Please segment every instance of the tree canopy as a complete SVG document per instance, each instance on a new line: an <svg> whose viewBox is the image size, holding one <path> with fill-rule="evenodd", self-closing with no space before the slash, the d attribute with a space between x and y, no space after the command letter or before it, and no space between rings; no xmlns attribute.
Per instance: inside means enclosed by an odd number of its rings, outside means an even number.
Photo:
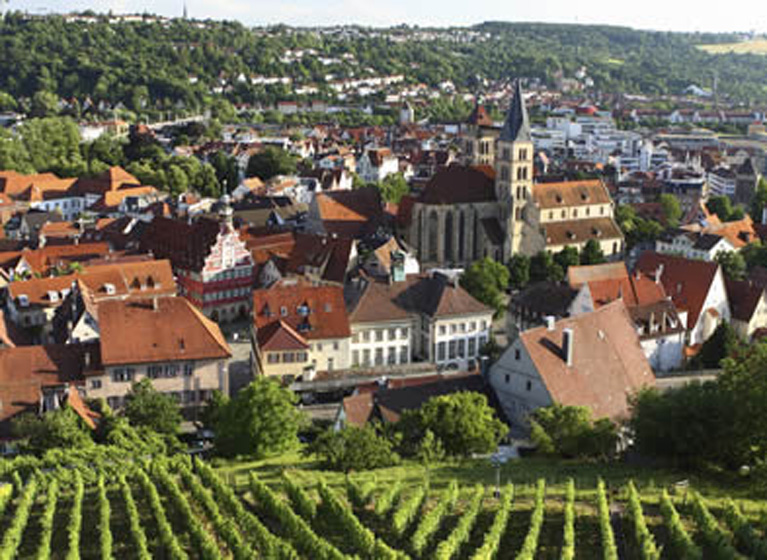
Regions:
<svg viewBox="0 0 767 560"><path fill-rule="evenodd" d="M277 381L260 376L230 400L222 399L215 414L215 443L217 452L224 456L249 455L261 457L295 448L298 444L298 432L304 426L305 420L303 414L295 406L297 398L293 392L280 386Z"/></svg>
<svg viewBox="0 0 767 560"><path fill-rule="evenodd" d="M287 152L278 148L269 146L263 150L251 156L248 162L246 173L247 177L259 177L261 180L266 181L278 175L287 175L295 173L297 166L296 159Z"/></svg>
<svg viewBox="0 0 767 560"><path fill-rule="evenodd" d="M464 273L461 277L461 286L465 289L476 299L495 310L496 316L501 316L505 310L505 301L504 294L509 282L509 271L504 265L487 257L473 263Z"/></svg>
<svg viewBox="0 0 767 560"><path fill-rule="evenodd" d="M133 426L145 426L160 434L173 435L177 433L181 423L182 418L179 406L173 398L158 391L154 387L150 379L146 378L133 384L125 399L124 414Z"/></svg>

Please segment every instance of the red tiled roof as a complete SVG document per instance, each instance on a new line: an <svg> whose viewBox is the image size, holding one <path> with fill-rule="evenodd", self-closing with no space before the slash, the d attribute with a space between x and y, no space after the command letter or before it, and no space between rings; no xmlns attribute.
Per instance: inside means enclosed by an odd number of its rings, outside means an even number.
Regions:
<svg viewBox="0 0 767 560"><path fill-rule="evenodd" d="M151 300L135 301L124 301L110 300L100 303L98 308L102 364L109 365L228 358L232 353L217 324L207 318L183 297L163 297L155 299L156 311Z"/></svg>
<svg viewBox="0 0 767 560"><path fill-rule="evenodd" d="M439 170L428 182L418 202L430 205L487 202L496 202L494 174L491 169L477 166L471 167L453 164L448 167Z"/></svg>
<svg viewBox="0 0 767 560"><path fill-rule="evenodd" d="M309 345L304 338L299 334L286 322L282 320L276 320L258 329L257 336L259 348L264 351L287 350L304 350L309 348Z"/></svg>
<svg viewBox="0 0 767 560"><path fill-rule="evenodd" d="M43 387L83 383L83 375L85 367L84 354L98 355L98 344L70 345L24 346L0 349L0 423L4 424L14 416L25 411L34 411L38 409ZM94 359L92 366L98 361Z"/></svg>
<svg viewBox="0 0 767 560"><path fill-rule="evenodd" d="M627 417L629 412L628 397L642 387L655 385L655 378L640 345L635 328L623 303L614 302L595 311L560 320L550 332L545 326L523 332L520 337L536 368L553 400L564 405L585 406L590 408L595 418L608 417L615 420ZM573 330L573 363L569 368L562 353L563 331L566 327Z"/></svg>
<svg viewBox="0 0 767 560"><path fill-rule="evenodd" d="M611 202L610 195L601 180L586 180L584 181L570 181L554 183L538 183L534 185L533 190L534 200L539 208L544 209L601 204L607 204Z"/></svg>
<svg viewBox="0 0 767 560"><path fill-rule="evenodd" d="M253 295L253 310L255 326L258 330L278 320L283 321L307 340L320 340L345 338L350 336L350 329L344 301L342 288L333 286L314 286L298 281L287 282L281 281L268 289L254 290Z"/></svg>
<svg viewBox="0 0 767 560"><path fill-rule="evenodd" d="M687 326L691 328L696 325L707 295L720 267L717 263L695 260L652 252L644 252L637 263L637 269L653 278L662 264L662 271L660 279L666 293L671 296L678 310L688 311Z"/></svg>
<svg viewBox="0 0 767 560"><path fill-rule="evenodd" d="M373 232L384 222L384 215L379 191L373 186L360 189L348 191L333 191L320 193L316 198L320 217L327 233L345 237L357 238Z"/></svg>
<svg viewBox="0 0 767 560"><path fill-rule="evenodd" d="M750 322L758 306L759 302L764 295L764 287L758 285L747 281L737 281L725 278L725 282L732 318L738 320L746 322Z"/></svg>

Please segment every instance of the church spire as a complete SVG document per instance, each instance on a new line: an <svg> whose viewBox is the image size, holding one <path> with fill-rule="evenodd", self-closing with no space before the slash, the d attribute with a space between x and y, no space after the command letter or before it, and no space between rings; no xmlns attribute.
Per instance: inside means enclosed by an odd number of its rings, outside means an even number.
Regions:
<svg viewBox="0 0 767 560"><path fill-rule="evenodd" d="M520 80L518 79L515 86L515 90L505 122L499 139L505 142L515 142L519 141L530 142L531 138L529 120L522 93Z"/></svg>

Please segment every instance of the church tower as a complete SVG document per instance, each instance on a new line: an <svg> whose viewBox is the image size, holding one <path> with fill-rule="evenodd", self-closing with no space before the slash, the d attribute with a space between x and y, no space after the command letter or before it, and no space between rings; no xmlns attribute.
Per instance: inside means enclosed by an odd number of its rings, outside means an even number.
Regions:
<svg viewBox="0 0 767 560"><path fill-rule="evenodd" d="M520 81L517 79L515 90L505 122L499 136L495 154L495 168L496 174L495 185L497 199L502 206L502 222L505 227L507 238L504 248L504 260L508 261L511 255L519 250L525 223L525 210L528 203L532 205L533 167L533 144L531 136L529 120L522 93Z"/></svg>

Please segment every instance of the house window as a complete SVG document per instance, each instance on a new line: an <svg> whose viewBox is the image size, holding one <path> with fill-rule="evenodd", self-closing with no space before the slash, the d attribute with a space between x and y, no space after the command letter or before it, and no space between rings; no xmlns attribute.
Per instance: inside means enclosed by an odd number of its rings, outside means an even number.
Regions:
<svg viewBox="0 0 767 560"><path fill-rule="evenodd" d="M384 337L384 333L383 329L377 329L375 332L375 340L378 342L383 341Z"/></svg>
<svg viewBox="0 0 767 560"><path fill-rule="evenodd" d="M445 335L447 331L446 325L440 325L439 328L439 334L441 335Z"/></svg>
<svg viewBox="0 0 767 560"><path fill-rule="evenodd" d="M454 323L450 325L450 330L451 334L455 334L457 331L457 324Z"/></svg>
<svg viewBox="0 0 767 560"><path fill-rule="evenodd" d="M135 370L132 368L118 368L113 371L112 376L114 382L129 382L133 381Z"/></svg>
<svg viewBox="0 0 767 560"><path fill-rule="evenodd" d="M401 346L400 349L400 362L401 364L405 364L409 363L409 355L408 346Z"/></svg>
<svg viewBox="0 0 767 560"><path fill-rule="evenodd" d="M445 351L445 342L439 342L437 346L437 361L444 361L446 356Z"/></svg>
<svg viewBox="0 0 767 560"><path fill-rule="evenodd" d="M384 361L383 349L381 348L376 348L375 351L375 365L378 366L383 365Z"/></svg>
<svg viewBox="0 0 767 560"><path fill-rule="evenodd" d="M354 333L352 339L352 340L354 343L358 343L360 339L359 333Z"/></svg>
<svg viewBox="0 0 767 560"><path fill-rule="evenodd" d="M474 357L476 354L476 341L473 337L468 339L468 354L467 352L468 357Z"/></svg>
<svg viewBox="0 0 767 560"><path fill-rule="evenodd" d="M510 374L505 374L505 383L508 384L510 383Z"/></svg>
<svg viewBox="0 0 767 560"><path fill-rule="evenodd" d="M450 340L452 341L449 341L448 349L449 359L455 359L456 357L456 352L457 348L456 341L454 340Z"/></svg>
<svg viewBox="0 0 767 560"><path fill-rule="evenodd" d="M395 340L396 338L396 333L397 329L395 328L392 328L388 329L388 340Z"/></svg>
<svg viewBox="0 0 767 560"><path fill-rule="evenodd" d="M486 320L482 320L480 324L480 327L483 331L487 329L487 322Z"/></svg>
<svg viewBox="0 0 767 560"><path fill-rule="evenodd" d="M355 366L359 366L359 351L357 350L353 350L352 353L352 366L357 367Z"/></svg>
<svg viewBox="0 0 767 560"><path fill-rule="evenodd" d="M331 357L330 356L327 360L327 371L333 371L334 367L334 359Z"/></svg>
<svg viewBox="0 0 767 560"><path fill-rule="evenodd" d="M121 397L117 396L107 397L107 404L108 404L110 408L115 409L120 407L121 405Z"/></svg>
<svg viewBox="0 0 767 560"><path fill-rule="evenodd" d="M282 359L283 363L294 363L295 359L295 354L292 352L286 352L282 354Z"/></svg>
<svg viewBox="0 0 767 560"><path fill-rule="evenodd" d="M185 377L189 377L193 375L194 371L194 364L190 363L187 363L183 365L183 374Z"/></svg>
<svg viewBox="0 0 767 560"><path fill-rule="evenodd" d="M364 349L363 352L363 365L367 367L370 366L371 362L371 351L368 349Z"/></svg>
<svg viewBox="0 0 767 560"><path fill-rule="evenodd" d="M468 328L469 330L469 332L474 332L476 329L477 325L476 321L471 321Z"/></svg>
<svg viewBox="0 0 767 560"><path fill-rule="evenodd" d="M388 348L387 359L387 364L392 365L396 364L396 347L393 346Z"/></svg>
<svg viewBox="0 0 767 560"><path fill-rule="evenodd" d="M91 389L101 389L102 387L102 380L98 379L94 379L92 380L91 381Z"/></svg>
<svg viewBox="0 0 767 560"><path fill-rule="evenodd" d="M267 362L270 364L276 364L280 362L280 354L278 353L271 352L267 354Z"/></svg>
<svg viewBox="0 0 767 560"><path fill-rule="evenodd" d="M334 343L333 341L333 349L334 351L338 351L339 349L339 342L335 341Z"/></svg>
<svg viewBox="0 0 767 560"><path fill-rule="evenodd" d="M529 380L527 380L526 383L526 389L527 391L531 391L532 389L532 382Z"/></svg>
<svg viewBox="0 0 767 560"><path fill-rule="evenodd" d="M409 336L409 328L405 327L400 329L400 338L403 339L407 339Z"/></svg>
<svg viewBox="0 0 767 560"><path fill-rule="evenodd" d="M281 315L283 316L287 316L287 307L283 306L280 309Z"/></svg>
<svg viewBox="0 0 767 560"><path fill-rule="evenodd" d="M370 331L366 330L367 331L363 331L362 336L363 341L365 342L369 342L370 340Z"/></svg>
<svg viewBox="0 0 767 560"><path fill-rule="evenodd" d="M515 349L514 354L515 360L520 360L521 354L521 353L519 349Z"/></svg>
<svg viewBox="0 0 767 560"><path fill-rule="evenodd" d="M465 357L465 339L459 339L457 344L458 348L458 357L463 358Z"/></svg>

